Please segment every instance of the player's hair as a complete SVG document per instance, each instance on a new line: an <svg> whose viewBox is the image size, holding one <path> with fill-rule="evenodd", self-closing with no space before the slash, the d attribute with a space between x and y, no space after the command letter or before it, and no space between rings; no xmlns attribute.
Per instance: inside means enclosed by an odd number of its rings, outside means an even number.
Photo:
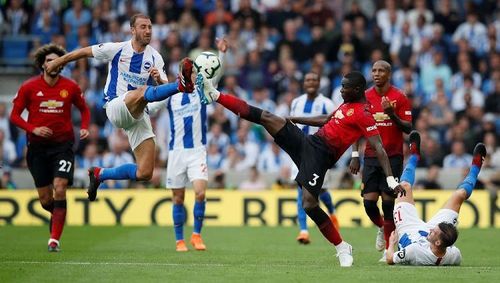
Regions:
<svg viewBox="0 0 500 283"><path fill-rule="evenodd" d="M135 26L135 23L138 18L149 19L149 20L152 19L148 16L144 14L140 13L136 14L135 14L131 17L130 22L130 26L131 28Z"/></svg>
<svg viewBox="0 0 500 283"><path fill-rule="evenodd" d="M454 244L458 237L458 231L454 225L450 223L446 222L442 222L438 224L439 229L441 230L440 239L442 243L441 247L448 247Z"/></svg>
<svg viewBox="0 0 500 283"><path fill-rule="evenodd" d="M47 44L42 46L35 51L34 56L34 60L35 66L41 70L43 70L43 65L45 61L47 55L54 53L55 54L61 57L62 56L66 54L66 50L61 46L56 44L50 43L52 44Z"/></svg>
<svg viewBox="0 0 500 283"><path fill-rule="evenodd" d="M366 80L364 76L361 72L357 71L352 71L345 75L345 78L349 79L353 84L354 86L358 87L358 86L362 88L363 92L365 90L366 86Z"/></svg>

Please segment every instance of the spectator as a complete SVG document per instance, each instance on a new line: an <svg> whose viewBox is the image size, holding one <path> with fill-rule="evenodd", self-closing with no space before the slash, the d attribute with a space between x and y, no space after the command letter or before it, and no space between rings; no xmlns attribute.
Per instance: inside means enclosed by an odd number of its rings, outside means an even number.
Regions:
<svg viewBox="0 0 500 283"><path fill-rule="evenodd" d="M453 141L451 149L451 153L445 156L444 160L443 161L443 168L468 168L469 165L472 161L472 156L468 153L466 152L464 143L461 141Z"/></svg>
<svg viewBox="0 0 500 283"><path fill-rule="evenodd" d="M16 148L14 144L10 139L6 139L5 133L3 129L0 129L0 165L3 166L12 166L13 162L16 160L17 156Z"/></svg>
<svg viewBox="0 0 500 283"><path fill-rule="evenodd" d="M439 176L440 170L441 168L437 165L431 165L427 170L427 174L425 178L416 181L414 189L417 190L441 190L442 186L439 182Z"/></svg>
<svg viewBox="0 0 500 283"><path fill-rule="evenodd" d="M5 13L5 25L4 29L8 35L14 35L14 36L27 33L29 29L29 15L23 6L22 0L11 0L10 5L6 8Z"/></svg>
<svg viewBox="0 0 500 283"><path fill-rule="evenodd" d="M432 52L432 63L423 65L421 67L421 84L423 88L424 94L428 97L436 91L434 82L438 78L442 79L444 85L446 90L449 90L448 86L452 75L451 69L443 60L443 51L439 49L435 48Z"/></svg>
<svg viewBox="0 0 500 283"><path fill-rule="evenodd" d="M475 107L482 108L484 105L484 95L481 91L474 87L474 83L472 75L464 75L464 85L455 91L452 96L451 102L451 106L454 112L463 112L467 108L471 107Z"/></svg>
<svg viewBox="0 0 500 283"><path fill-rule="evenodd" d="M453 35L453 40L457 45L461 41L465 41L475 53L479 57L483 56L487 52L488 46L487 30L485 25L478 20L478 14L474 11L470 11L467 15L466 22L460 24L456 30Z"/></svg>
<svg viewBox="0 0 500 283"><path fill-rule="evenodd" d="M264 180L260 177L260 173L259 172L255 166L252 166L249 171L249 178L240 183L238 190L243 191L263 191L267 189L267 185Z"/></svg>

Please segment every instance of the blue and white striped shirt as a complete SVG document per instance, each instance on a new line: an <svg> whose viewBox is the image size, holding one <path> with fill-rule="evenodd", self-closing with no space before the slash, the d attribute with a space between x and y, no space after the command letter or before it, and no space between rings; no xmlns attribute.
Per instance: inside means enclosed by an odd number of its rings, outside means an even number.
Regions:
<svg viewBox="0 0 500 283"><path fill-rule="evenodd" d="M164 62L160 54L155 49L148 45L142 53L137 53L133 50L131 41L114 43L103 43L92 46L92 52L95 59L109 62L108 67L108 74L106 84L104 90L104 99L107 103L118 96L123 94L128 91L132 90L145 85L155 85L154 79L150 76L150 70L154 67L158 69L163 80L168 80L164 70Z"/></svg>
<svg viewBox="0 0 500 283"><path fill-rule="evenodd" d="M178 93L167 99L167 109L170 119L170 133L169 150L180 149L185 149L201 147L206 145L207 123L207 116L206 105L201 103L198 93L196 91L192 93Z"/></svg>
<svg viewBox="0 0 500 283"><path fill-rule="evenodd" d="M320 94L313 100L309 100L307 94L303 94L292 101L291 107L290 116L303 117L312 117L325 114L330 114L335 110L333 102L328 98ZM316 133L319 128L311 126L298 124L296 125L306 134L310 135Z"/></svg>

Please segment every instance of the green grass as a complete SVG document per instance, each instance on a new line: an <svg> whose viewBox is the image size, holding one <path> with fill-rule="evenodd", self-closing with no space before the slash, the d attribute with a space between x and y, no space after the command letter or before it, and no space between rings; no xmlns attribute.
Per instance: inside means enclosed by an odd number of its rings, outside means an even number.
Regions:
<svg viewBox="0 0 500 283"><path fill-rule="evenodd" d="M500 229L462 229L458 243L463 255L463 264L459 267L418 267L388 266L378 262L380 255L374 248L375 229L342 229L343 237L354 246L355 265L351 268L339 268L334 248L324 240L316 229L311 229L312 245L302 246L295 242L297 228L232 228L206 227L203 234L208 248L206 252L190 251L186 253L175 253L172 227L67 227L63 235L61 253L47 253L46 248L48 237L47 227L24 227L0 226L0 282L149 282L153 281L168 282L360 282L497 282L500 277Z"/></svg>

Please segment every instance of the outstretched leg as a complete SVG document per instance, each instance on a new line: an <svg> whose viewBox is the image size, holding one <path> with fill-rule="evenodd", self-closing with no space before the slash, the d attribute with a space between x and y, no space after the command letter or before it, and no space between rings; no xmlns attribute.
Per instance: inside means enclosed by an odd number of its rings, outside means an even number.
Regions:
<svg viewBox="0 0 500 283"><path fill-rule="evenodd" d="M199 74L196 81L196 88L199 93L203 103L206 104L216 101L243 119L262 125L274 138L279 130L285 126L286 120L282 117L273 114L269 112L253 106L249 105L243 100L233 95L221 93L213 87L212 82Z"/></svg>
<svg viewBox="0 0 500 283"><path fill-rule="evenodd" d="M472 193L477 180L478 175L482 166L482 164L486 155L486 146L482 143L478 143L475 147L473 153L473 159L471 167L468 174L462 182L458 185L457 189L443 207L445 209L450 209L458 213L464 201L470 197Z"/></svg>
<svg viewBox="0 0 500 283"><path fill-rule="evenodd" d="M334 225L337 230L340 228L338 220L335 214L335 208L331 194L326 189L322 189L319 198L327 208L330 218Z"/></svg>
<svg viewBox="0 0 500 283"><path fill-rule="evenodd" d="M410 156L401 176L400 181L402 187L402 191L398 192L398 196L395 202L408 202L415 205L412 192L412 187L414 183L415 179L415 172L420 155L420 142L421 142L419 133L416 131L412 131L409 136L409 140Z"/></svg>

